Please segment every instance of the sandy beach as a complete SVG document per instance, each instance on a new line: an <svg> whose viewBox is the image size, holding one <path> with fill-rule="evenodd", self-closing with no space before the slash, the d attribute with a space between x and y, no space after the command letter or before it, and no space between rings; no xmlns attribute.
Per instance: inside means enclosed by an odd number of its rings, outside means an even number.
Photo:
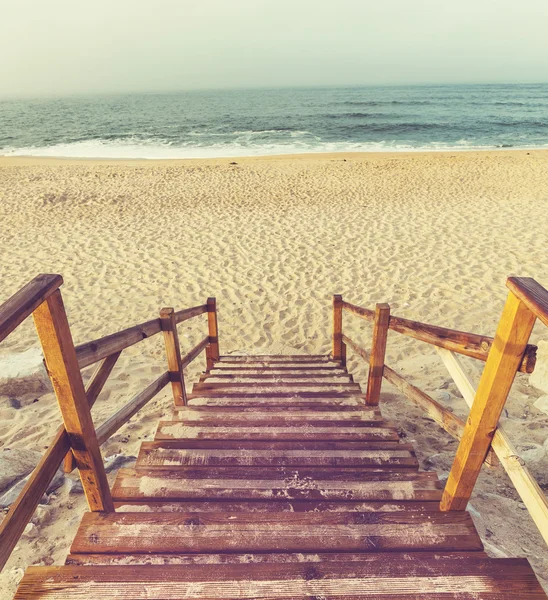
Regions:
<svg viewBox="0 0 548 600"><path fill-rule="evenodd" d="M164 305L180 309L204 303L208 295L217 297L221 352L292 353L329 353L332 294L341 294L350 302L372 308L376 302L390 302L393 314L438 325L493 336L506 294L505 279L511 274L533 277L548 288L548 151L526 151L315 155L180 161L112 161L0 158L0 303L38 273L60 273L64 277L63 294L76 343L82 343L156 317ZM30 320L0 346L0 449L43 451L61 422L55 399L40 374L30 376L23 366L25 355L32 364L39 364L38 341ZM473 496L471 510L489 555L527 557L548 590L548 550L502 468L484 469ZM74 472L39 511L0 577L1 598L11 598L25 567L31 564L62 564L85 506L84 495L69 491ZM542 488L548 490L548 415L532 406L545 393L519 375L504 413L504 424ZM433 348L391 333L388 344L387 363L463 418L468 409ZM166 369L164 351L160 335L124 352L92 414L98 424ZM381 406L386 417L397 420L408 440L416 443L423 468L448 472L458 444L386 383ZM171 407L167 388L102 448L105 459L119 453L134 457L141 440L151 439L157 419ZM178 328L183 352L191 348L207 331L202 316ZM368 324L345 316L344 329L368 347L372 336ZM367 368L352 355L348 366L360 383L366 382ZM201 356L186 373L189 386L205 365ZM465 361L474 382L478 381L483 363ZM548 340L548 330L537 324L531 343ZM6 381L1 367L9 364L10 373L24 375L18 382Z"/></svg>

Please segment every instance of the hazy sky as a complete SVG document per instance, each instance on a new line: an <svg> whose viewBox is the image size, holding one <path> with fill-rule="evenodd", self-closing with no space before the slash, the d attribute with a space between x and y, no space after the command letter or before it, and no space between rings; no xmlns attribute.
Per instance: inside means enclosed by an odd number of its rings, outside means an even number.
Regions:
<svg viewBox="0 0 548 600"><path fill-rule="evenodd" d="M145 0L0 0L0 96L9 96L98 92L149 91L234 87L447 82L529 82L548 81L548 0Z"/></svg>

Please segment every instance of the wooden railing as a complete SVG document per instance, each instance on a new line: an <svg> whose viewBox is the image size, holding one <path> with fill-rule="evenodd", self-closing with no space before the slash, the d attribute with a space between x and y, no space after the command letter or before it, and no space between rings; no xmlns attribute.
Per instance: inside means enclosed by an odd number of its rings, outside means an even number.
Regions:
<svg viewBox="0 0 548 600"><path fill-rule="evenodd" d="M510 291L494 338L434 326L390 315L390 306L379 303L374 311L345 302L341 296L333 296L333 359L345 363L347 345L369 364L366 398L367 405L375 406L379 404L382 378L386 379L416 405L424 409L431 418L460 442L443 494L440 506L441 511L465 510L484 462L493 465L498 459L506 471L544 539L548 544L548 500L499 423L499 419L517 372L532 373L535 367L537 347L527 343L537 318L548 327L548 291L533 279L510 277L506 283ZM461 394L471 409L466 423L385 364L385 355L387 336L389 329L435 346ZM373 339L370 353L342 332L343 310L373 323ZM456 354L468 356L486 362L477 390L473 386Z"/></svg>
<svg viewBox="0 0 548 600"><path fill-rule="evenodd" d="M46 368L57 398L63 422L42 458L0 525L0 570L3 568L62 461L66 472L78 468L87 502L91 511L115 511L99 446L107 440L170 382L175 404L184 405L187 401L183 370L205 349L208 370L219 357L216 301L210 297L206 304L178 311L171 308L162 309L158 318L75 347L64 307L60 288L63 282L61 275L39 275L0 306L0 343L32 314L43 351ZM97 428L92 423L91 410L123 350L163 331L168 369L155 380ZM182 358L176 325L204 313L208 313L208 334ZM95 363L99 363L87 386L83 383L81 369Z"/></svg>

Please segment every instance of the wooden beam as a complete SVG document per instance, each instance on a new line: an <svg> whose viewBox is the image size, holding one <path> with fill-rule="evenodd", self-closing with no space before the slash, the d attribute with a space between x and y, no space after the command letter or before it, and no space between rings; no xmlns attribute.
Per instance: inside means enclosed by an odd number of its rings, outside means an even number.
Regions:
<svg viewBox="0 0 548 600"><path fill-rule="evenodd" d="M387 340L388 329L390 318L390 306L387 304L377 304L376 307L373 331L372 348L369 365L369 370L366 397L366 404L370 406L378 406L379 404L383 376L385 355Z"/></svg>
<svg viewBox="0 0 548 600"><path fill-rule="evenodd" d="M492 448L503 466L544 539L548 545L548 500L533 476L527 468L503 427L499 424L492 441ZM461 393L469 405L473 403L475 390L462 366L459 358L447 350L439 349L438 351Z"/></svg>
<svg viewBox="0 0 548 600"><path fill-rule="evenodd" d="M142 323L113 334L108 335L93 341L76 346L76 352L80 369L95 363L104 358L112 354L123 350L143 340L155 335L161 331L161 322L159 318Z"/></svg>
<svg viewBox="0 0 548 600"><path fill-rule="evenodd" d="M517 298L518 298L527 306L544 325L548 326L548 290L542 286L532 278L520 277L510 277L507 281L507 286Z"/></svg>
<svg viewBox="0 0 548 600"><path fill-rule="evenodd" d="M210 349L211 359L214 361L219 361L220 356L218 333L217 311L216 306L216 300L213 296L207 299L208 323Z"/></svg>
<svg viewBox="0 0 548 600"><path fill-rule="evenodd" d="M100 446L105 442L117 431L137 412L144 406L168 384L170 380L169 372L166 372L150 384L141 392L97 428L97 439Z"/></svg>
<svg viewBox="0 0 548 600"><path fill-rule="evenodd" d="M60 291L56 291L34 311L33 316L43 350L46 365L59 405L72 450L74 454L88 504L92 511L113 511L114 507L85 391L69 326Z"/></svg>
<svg viewBox="0 0 548 600"><path fill-rule="evenodd" d="M90 409L91 409L103 388L121 352L117 352L102 360L96 369L90 380L86 389L86 396ZM73 471L76 465L72 451L70 449L64 459L63 469L65 473L69 473Z"/></svg>
<svg viewBox="0 0 548 600"><path fill-rule="evenodd" d="M64 279L59 275L42 274L37 276L18 291L0 306L0 343L14 330L45 300L62 285Z"/></svg>
<svg viewBox="0 0 548 600"><path fill-rule="evenodd" d="M442 511L457 510L465 510L498 424L499 418L523 356L530 335L536 319L535 314L518 298L510 291L497 330L494 343L489 354L454 462L448 478L440 506Z"/></svg>
<svg viewBox="0 0 548 600"><path fill-rule="evenodd" d="M342 342L343 344L342 335L342 314L343 300L341 295L333 295L333 337L332 342L333 346L332 353L334 361L341 361L343 356Z"/></svg>
<svg viewBox="0 0 548 600"><path fill-rule="evenodd" d="M202 341L198 344L182 358L181 363L183 369L187 367L209 344L209 336L207 336L202 339Z"/></svg>
<svg viewBox="0 0 548 600"><path fill-rule="evenodd" d="M398 317L391 315L390 319L389 328L394 331L421 341L459 353L485 362L494 341L491 337L444 328ZM537 347L533 345L527 345L519 366L519 372L532 373L535 368ZM343 309L364 319L373 322L375 317L374 311L343 302Z"/></svg>
<svg viewBox="0 0 548 600"><path fill-rule="evenodd" d="M160 313L160 317L164 340L169 373L174 401L175 406L182 406L186 405L187 397L182 365L179 340L177 330L174 308L163 308Z"/></svg>
<svg viewBox="0 0 548 600"><path fill-rule="evenodd" d="M34 470L15 502L11 505L8 513L0 524L0 571L4 567L26 526L29 522L61 463L65 454L70 447L69 439L63 426L57 432L54 439Z"/></svg>
<svg viewBox="0 0 548 600"><path fill-rule="evenodd" d="M185 309L175 312L175 320L177 324L185 321L195 317L208 311L207 305L201 305L191 308Z"/></svg>

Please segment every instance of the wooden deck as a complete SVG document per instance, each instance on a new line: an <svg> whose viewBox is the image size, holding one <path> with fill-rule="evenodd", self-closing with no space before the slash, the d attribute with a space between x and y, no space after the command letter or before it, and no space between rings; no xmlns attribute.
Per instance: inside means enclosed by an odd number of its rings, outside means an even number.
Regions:
<svg viewBox="0 0 548 600"><path fill-rule="evenodd" d="M270 598L360 598L390 600L547 599L526 559L488 559L468 511L439 512L442 487L435 472L420 472L412 445L400 443L396 426L384 420L377 406L367 406L361 388L340 364L324 356L221 357L188 394L188 405L175 407L171 419L159 422L154 442L143 442L135 467L120 470L112 490L116 513L89 512L83 517L64 567L29 567L16 594L15 599L82 600L212 598L243 599Z"/></svg>

